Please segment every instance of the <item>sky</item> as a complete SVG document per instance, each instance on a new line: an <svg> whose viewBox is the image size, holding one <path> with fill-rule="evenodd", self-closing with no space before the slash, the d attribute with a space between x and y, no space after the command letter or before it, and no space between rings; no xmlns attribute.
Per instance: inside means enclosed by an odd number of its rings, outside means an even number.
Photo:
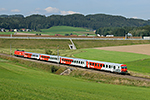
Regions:
<svg viewBox="0 0 150 100"><path fill-rule="evenodd" d="M122 16L127 18L131 18L149 20L150 18L150 0L0 0L0 15L4 14L8 15L21 14L25 16L29 16L33 14L39 14L49 16L55 14L55 15L59 15L78 14L88 15L91 14L106 14L111 15Z"/></svg>

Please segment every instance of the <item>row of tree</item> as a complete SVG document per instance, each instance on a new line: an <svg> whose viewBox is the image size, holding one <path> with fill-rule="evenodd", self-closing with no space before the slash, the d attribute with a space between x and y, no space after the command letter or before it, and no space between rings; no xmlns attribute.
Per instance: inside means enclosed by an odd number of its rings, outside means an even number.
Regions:
<svg viewBox="0 0 150 100"><path fill-rule="evenodd" d="M118 35L122 36L125 33L133 29L135 29L135 30L137 29L132 27L142 27L146 25L150 25L150 20L133 19L131 17L131 19L120 16L115 16L102 14L88 15L85 16L81 14L74 14L72 15L52 15L47 17L44 15L32 15L25 17L22 15L0 15L0 28L11 29L19 29L24 28L33 30L40 31L40 29L47 29L53 26L68 26L79 27L83 27L96 30L96 34L104 34L102 35L111 34ZM136 35L142 34L134 31ZM147 31L143 30L141 31L144 32L147 34Z"/></svg>
<svg viewBox="0 0 150 100"><path fill-rule="evenodd" d="M140 37L145 36L150 36L150 26L148 25L141 27L108 27L100 28L96 30L96 34L103 35L104 36L109 35L120 36L124 36L129 33L130 33L134 36L142 36Z"/></svg>

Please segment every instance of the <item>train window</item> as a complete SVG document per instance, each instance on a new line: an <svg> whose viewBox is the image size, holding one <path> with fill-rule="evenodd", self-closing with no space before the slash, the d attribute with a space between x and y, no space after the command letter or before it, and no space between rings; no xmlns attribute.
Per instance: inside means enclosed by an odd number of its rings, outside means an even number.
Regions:
<svg viewBox="0 0 150 100"><path fill-rule="evenodd" d="M109 68L111 68L111 65L109 65Z"/></svg>
<svg viewBox="0 0 150 100"><path fill-rule="evenodd" d="M94 66L94 63L91 64Z"/></svg>
<svg viewBox="0 0 150 100"><path fill-rule="evenodd" d="M102 67L102 64L100 64L100 67Z"/></svg>
<svg viewBox="0 0 150 100"><path fill-rule="evenodd" d="M80 65L80 60L79 63Z"/></svg>
<svg viewBox="0 0 150 100"><path fill-rule="evenodd" d="M106 65L106 68L108 68L108 65Z"/></svg>
<svg viewBox="0 0 150 100"><path fill-rule="evenodd" d="M114 66L114 69L116 69L116 66Z"/></svg>
<svg viewBox="0 0 150 100"><path fill-rule="evenodd" d="M77 62L78 64L78 61Z"/></svg>
<svg viewBox="0 0 150 100"><path fill-rule="evenodd" d="M92 65L91 62L90 65Z"/></svg>
<svg viewBox="0 0 150 100"><path fill-rule="evenodd" d="M102 66L105 67L105 65Z"/></svg>
<svg viewBox="0 0 150 100"><path fill-rule="evenodd" d="M99 63L98 66L99 68Z"/></svg>
<svg viewBox="0 0 150 100"><path fill-rule="evenodd" d="M96 66L97 66L96 62L95 65Z"/></svg>

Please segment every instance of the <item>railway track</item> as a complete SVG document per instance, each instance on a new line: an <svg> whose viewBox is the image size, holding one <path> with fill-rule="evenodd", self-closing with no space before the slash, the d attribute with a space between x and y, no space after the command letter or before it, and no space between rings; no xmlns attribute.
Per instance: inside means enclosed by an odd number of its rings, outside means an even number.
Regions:
<svg viewBox="0 0 150 100"><path fill-rule="evenodd" d="M84 71L96 73L108 75L115 77L125 78L129 79L142 81L146 81L150 82L150 78L136 77L137 76L125 75L119 74L108 72L102 71L91 69L78 67L74 66L64 65L56 63L42 61L30 59L22 58L23 57L18 57L6 54L4 54L0 53L0 55L7 56L8 57L12 57L16 59L19 59L31 61L39 63L44 63L45 64L57 66L64 67L72 69L83 70Z"/></svg>

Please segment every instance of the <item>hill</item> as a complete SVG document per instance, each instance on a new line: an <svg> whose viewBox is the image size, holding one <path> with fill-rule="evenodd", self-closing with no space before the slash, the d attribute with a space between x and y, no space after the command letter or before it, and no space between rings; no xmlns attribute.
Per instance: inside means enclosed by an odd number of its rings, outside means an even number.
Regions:
<svg viewBox="0 0 150 100"><path fill-rule="evenodd" d="M42 33L45 34L53 35L57 34L64 35L84 35L91 34L95 34L95 32L88 30L90 29L84 28L75 27L67 26L54 26L48 29L41 29Z"/></svg>
<svg viewBox="0 0 150 100"><path fill-rule="evenodd" d="M126 27L124 26L133 27L138 27L148 25L150 25L150 21L139 19L126 18L122 16L116 16L103 14L87 15L85 16L81 14L74 14L72 15L64 15L66 16L60 15L52 15L47 17L42 15L32 15L25 17L19 17L17 16L9 17L6 15L1 15L0 20L0 28L13 29L18 28L16 29L24 28L36 30L45 29L47 29L53 26L67 26L80 27L84 27L94 29L98 29L102 27ZM20 14L19 16L21 16Z"/></svg>

